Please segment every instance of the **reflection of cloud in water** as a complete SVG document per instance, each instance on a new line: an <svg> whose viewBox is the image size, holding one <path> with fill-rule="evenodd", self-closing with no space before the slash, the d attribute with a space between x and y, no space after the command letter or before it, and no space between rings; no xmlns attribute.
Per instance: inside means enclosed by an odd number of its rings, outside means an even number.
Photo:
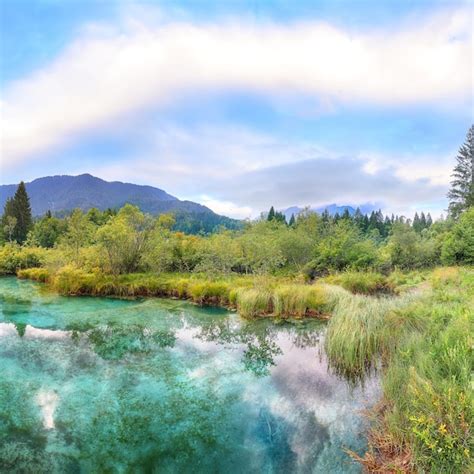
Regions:
<svg viewBox="0 0 474 474"><path fill-rule="evenodd" d="M43 420L43 425L45 429L51 429L55 427L54 420L54 412L59 401L59 397L54 391L45 389L41 389L36 396L36 402L40 408Z"/></svg>
<svg viewBox="0 0 474 474"><path fill-rule="evenodd" d="M9 337L17 335L17 333L15 325L11 323L0 323L0 337Z"/></svg>
<svg viewBox="0 0 474 474"><path fill-rule="evenodd" d="M41 329L33 327L34 326L27 325L24 337L28 338L37 339L58 340L62 340L66 339L70 337L71 333L70 331L56 330Z"/></svg>

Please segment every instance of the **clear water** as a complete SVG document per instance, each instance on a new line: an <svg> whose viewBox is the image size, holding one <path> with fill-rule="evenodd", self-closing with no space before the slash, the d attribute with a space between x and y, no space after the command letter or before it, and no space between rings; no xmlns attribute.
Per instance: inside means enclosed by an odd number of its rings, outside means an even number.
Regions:
<svg viewBox="0 0 474 474"><path fill-rule="evenodd" d="M376 380L367 380L364 387L352 388L342 379L330 373L321 346L326 326L318 321L276 323L269 320L244 321L237 314L219 309L201 308L184 302L155 299L134 301L100 298L67 298L48 293L40 284L3 277L0 284L0 472L96 473L186 472L201 473L348 473L361 471L345 452L345 447L363 453L365 446L363 417L360 412L377 399L378 391Z"/></svg>

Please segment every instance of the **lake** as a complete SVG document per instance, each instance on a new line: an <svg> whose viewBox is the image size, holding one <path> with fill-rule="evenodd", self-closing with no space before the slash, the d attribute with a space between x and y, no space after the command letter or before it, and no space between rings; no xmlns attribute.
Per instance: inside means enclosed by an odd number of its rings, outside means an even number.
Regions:
<svg viewBox="0 0 474 474"><path fill-rule="evenodd" d="M230 311L214 308L202 308L185 302L163 299L122 300L118 299L56 296L38 283L0 277L0 471L78 473L112 472L203 473L343 473L360 472L360 468L345 452L346 447L362 454L366 446L364 418L361 411L376 402L380 392L377 381L371 377L361 386L355 387L330 372L323 350L325 323L316 320L279 322L266 319L247 321Z"/></svg>

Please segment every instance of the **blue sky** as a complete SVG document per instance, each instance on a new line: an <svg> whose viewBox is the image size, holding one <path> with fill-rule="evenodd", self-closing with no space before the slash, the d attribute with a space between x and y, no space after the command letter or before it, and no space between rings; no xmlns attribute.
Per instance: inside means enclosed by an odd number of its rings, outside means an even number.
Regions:
<svg viewBox="0 0 474 474"><path fill-rule="evenodd" d="M199 201L221 213L237 217L254 216L271 205L283 208L298 205L382 203L383 209L410 215L416 209L442 214L454 157L473 119L472 82L472 2L410 0L390 1L207 1L5 0L1 3L0 108L3 133L0 138L0 177L2 185L52 174L91 173L105 179L155 185L178 197Z"/></svg>

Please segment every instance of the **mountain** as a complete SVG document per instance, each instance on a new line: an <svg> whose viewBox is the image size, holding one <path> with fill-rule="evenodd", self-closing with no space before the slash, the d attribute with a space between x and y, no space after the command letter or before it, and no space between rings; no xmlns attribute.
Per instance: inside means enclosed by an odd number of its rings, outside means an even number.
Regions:
<svg viewBox="0 0 474 474"><path fill-rule="evenodd" d="M62 214L76 208L87 210L93 207L103 210L108 208L117 209L128 203L138 206L142 211L155 215L172 212L176 215L177 223L179 230L195 233L200 231L209 232L215 227L221 225L231 228L239 227L240 222L224 216L220 216L205 206L191 201L182 201L161 189L153 187L120 182L109 182L88 174L84 174L77 176L70 176L66 175L45 177L36 179L26 184L26 189L30 199L33 216L40 216L49 210L56 214ZM13 196L18 184L12 185L0 185L0 205L3 210L6 199Z"/></svg>
<svg viewBox="0 0 474 474"><path fill-rule="evenodd" d="M357 206L343 205L339 206L336 204L329 204L324 206L314 207L310 207L310 211L315 212L320 214L327 210L329 214L333 216L337 213L341 216L345 211L347 209L350 215L354 215L358 206L362 214L370 214L374 210L379 209L375 204L367 203ZM292 206L282 211L288 222L292 214L296 216L304 210L304 208L296 206Z"/></svg>

